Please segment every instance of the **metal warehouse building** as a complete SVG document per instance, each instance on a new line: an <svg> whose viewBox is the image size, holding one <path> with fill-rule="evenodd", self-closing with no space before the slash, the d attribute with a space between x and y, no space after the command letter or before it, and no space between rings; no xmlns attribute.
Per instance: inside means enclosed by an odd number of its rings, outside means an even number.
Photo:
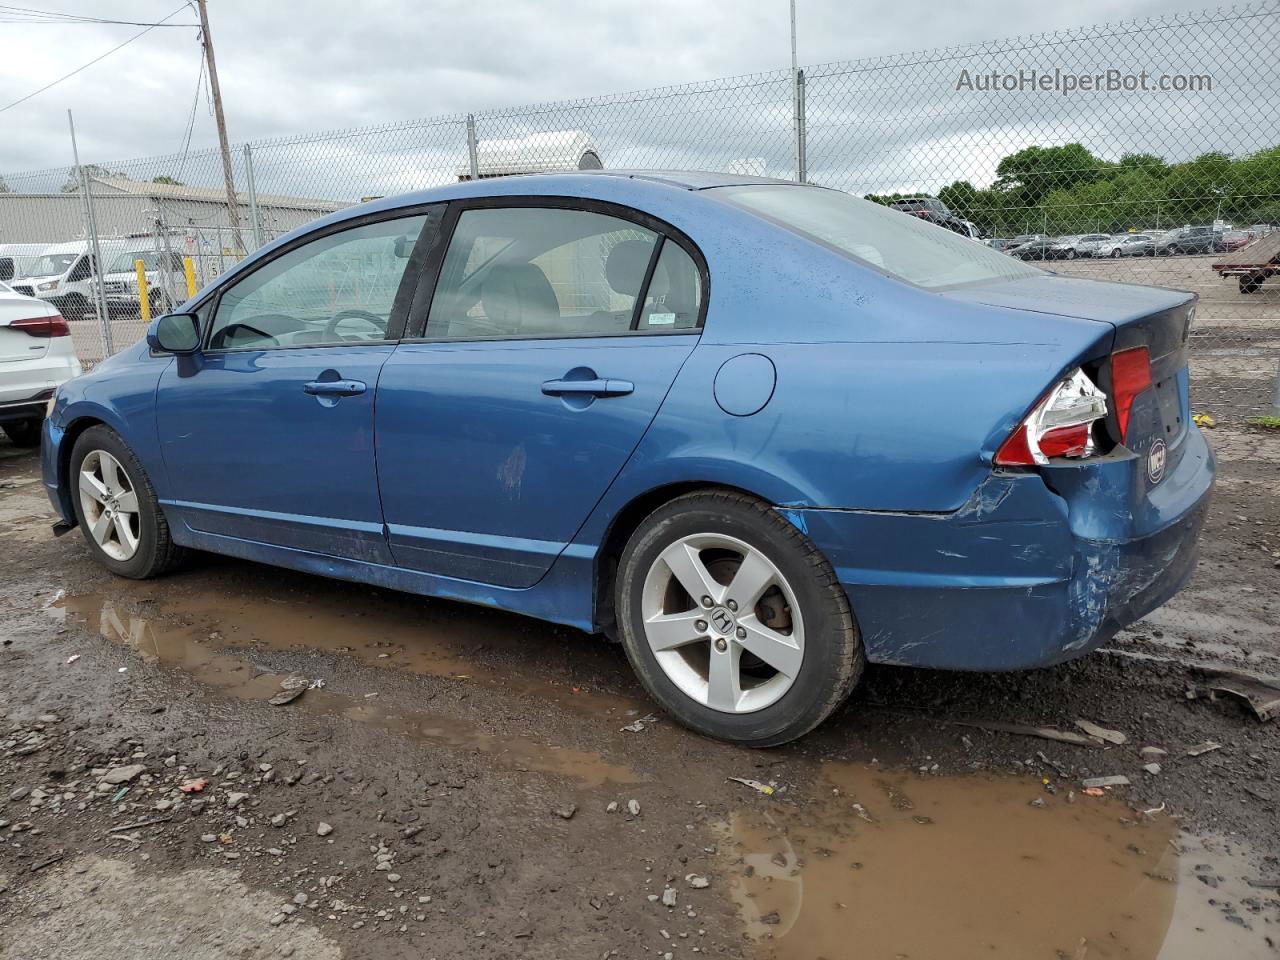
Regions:
<svg viewBox="0 0 1280 960"><path fill-rule="evenodd" d="M121 236L155 232L158 223L172 230L194 230L219 234L231 225L225 191L218 189L138 181L120 177L91 177L90 182L100 236ZM78 191L50 193L0 192L0 243L57 243L86 237L84 199ZM257 215L263 239L270 239L345 206L343 202L259 194L256 198ZM240 222L248 249L253 249L253 227L249 194L237 193Z"/></svg>

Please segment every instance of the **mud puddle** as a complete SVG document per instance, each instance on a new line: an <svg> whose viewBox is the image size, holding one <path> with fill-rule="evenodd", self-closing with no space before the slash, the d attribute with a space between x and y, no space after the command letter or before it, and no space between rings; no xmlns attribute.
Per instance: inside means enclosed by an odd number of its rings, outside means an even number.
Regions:
<svg viewBox="0 0 1280 960"><path fill-rule="evenodd" d="M799 807L773 802L736 815L723 827L734 898L760 956L791 960L888 960L935 957L1070 960L1168 960L1215 955L1243 958L1273 956L1262 935L1215 916L1201 884L1179 884L1179 856L1173 820L1138 817L1117 799L1087 797L1064 786L1051 796L1036 780L924 777L831 763L823 772L824 800Z"/></svg>
<svg viewBox="0 0 1280 960"><path fill-rule="evenodd" d="M146 589L122 583L119 596L94 593L61 597L50 609L69 612L85 622L96 622L105 609L144 623L153 636L220 649L326 653L348 656L368 665L479 684L558 703L578 713L627 722L649 706L641 701L610 693L593 681L597 675L614 671L621 661L597 639L512 614L398 594L373 593L342 583L305 577L302 591L238 582L241 576L263 570L255 566L236 569L237 581L224 590L167 582L164 598L153 598Z"/></svg>
<svg viewBox="0 0 1280 960"><path fill-rule="evenodd" d="M511 768L567 775L591 786L607 783L634 783L640 779L632 769L606 761L600 754L544 744L517 736L497 736L461 718L428 712L387 710L370 700L360 700L323 688L313 688L282 709L301 709L314 716L338 716L385 729L415 740L480 751ZM221 693L244 700L265 701L279 693L287 674L264 672L247 659L228 653L201 639L207 632L198 626L177 627L132 613L114 602L95 595L58 598L45 609L56 620L98 632L103 638L132 647L146 660L177 669Z"/></svg>

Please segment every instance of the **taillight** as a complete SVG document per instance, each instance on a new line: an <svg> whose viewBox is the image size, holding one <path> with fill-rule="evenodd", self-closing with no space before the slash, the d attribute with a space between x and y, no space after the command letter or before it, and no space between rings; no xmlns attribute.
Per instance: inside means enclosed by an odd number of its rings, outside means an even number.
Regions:
<svg viewBox="0 0 1280 960"><path fill-rule="evenodd" d="M70 329L66 320L60 314L37 318L28 318L11 321L8 325L9 329L16 330L31 336L41 338L48 338L70 336Z"/></svg>
<svg viewBox="0 0 1280 960"><path fill-rule="evenodd" d="M1089 456L1093 451L1092 424L1107 415L1107 397L1082 370L1077 369L1055 385L1035 407L1002 445L996 455L995 464L1006 466L1030 466L1047 463L1050 458L1080 458Z"/></svg>
<svg viewBox="0 0 1280 960"><path fill-rule="evenodd" d="M1127 440L1127 432L1132 406L1136 397L1152 385L1149 351L1145 345L1114 353L1111 358L1111 376L1118 428L1122 443Z"/></svg>

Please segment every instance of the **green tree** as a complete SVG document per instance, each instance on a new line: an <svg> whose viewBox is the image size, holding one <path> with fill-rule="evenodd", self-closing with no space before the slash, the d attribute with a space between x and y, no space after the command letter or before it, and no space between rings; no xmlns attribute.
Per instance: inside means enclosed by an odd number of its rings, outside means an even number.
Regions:
<svg viewBox="0 0 1280 960"><path fill-rule="evenodd" d="M1097 180L1105 164L1079 143L1072 143L1061 146L1049 147L1031 146L1002 159L997 167L995 187L1016 194L1024 207L1038 206L1053 189L1069 189L1080 184L1090 183Z"/></svg>
<svg viewBox="0 0 1280 960"><path fill-rule="evenodd" d="M165 175L160 175L152 178L151 182L157 184L180 186L184 186L184 183L172 177Z"/></svg>

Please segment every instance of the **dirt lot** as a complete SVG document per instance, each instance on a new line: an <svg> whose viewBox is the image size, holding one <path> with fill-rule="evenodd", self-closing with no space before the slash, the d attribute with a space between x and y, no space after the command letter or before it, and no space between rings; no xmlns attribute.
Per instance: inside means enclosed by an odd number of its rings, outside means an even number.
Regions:
<svg viewBox="0 0 1280 960"><path fill-rule="evenodd" d="M1247 428L1229 413L1211 434L1222 472L1198 574L1188 592L1098 654L1057 668L1021 674L967 675L873 668L845 710L803 742L758 753L701 740L654 713L614 645L530 620L207 556L161 582L114 580L93 564L77 533L55 541L34 455L0 444L0 960L160 957L451 957L1032 958L1273 958L1280 949L1280 720L1263 722L1195 669L1211 665L1280 678L1280 434ZM1007 731L1008 723L1048 727L1083 739L1071 744ZM288 704L269 704L289 677L317 683ZM1081 780L1113 774L1132 782L1090 797ZM1078 719L1124 734L1124 744L1084 737Z"/></svg>

